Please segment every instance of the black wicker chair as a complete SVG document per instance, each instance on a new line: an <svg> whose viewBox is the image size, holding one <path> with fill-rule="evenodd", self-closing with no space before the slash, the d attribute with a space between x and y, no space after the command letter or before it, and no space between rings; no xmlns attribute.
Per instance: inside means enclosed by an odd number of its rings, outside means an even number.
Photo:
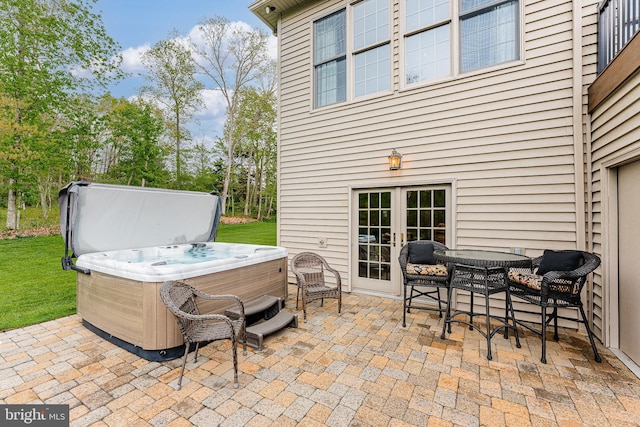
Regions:
<svg viewBox="0 0 640 427"><path fill-rule="evenodd" d="M161 286L160 293L161 298L167 307L175 316L185 342L185 351L180 376L178 382L178 389L180 389L187 358L191 344L196 344L195 349L194 362L197 361L198 350L201 343L205 345L212 341L227 339L231 340L234 366L234 388L238 388L238 372L237 345L239 340L244 341L243 354L246 355L246 325L243 302L235 295L210 295L202 292L182 282L176 281L167 281ZM230 318L221 314L200 314L196 298L207 300L230 301L239 314L238 318Z"/></svg>
<svg viewBox="0 0 640 427"><path fill-rule="evenodd" d="M553 320L554 328L554 340L558 342L558 318L569 320L576 320L558 315L558 308L578 308L581 317L577 321L584 324L597 362L601 362L595 343L592 332L587 321L581 298L581 293L588 275L599 266L601 261L599 257L588 252L572 250L552 251L547 250L544 255L533 260L533 272L525 272L515 269L509 270L508 279L511 295L541 307L541 326L539 330L521 321L516 322L529 330L541 336L542 344L541 362L546 364L546 328ZM552 309L550 314L547 309Z"/></svg>
<svg viewBox="0 0 640 427"><path fill-rule="evenodd" d="M296 309L298 309L298 300L301 295L304 322L306 322L307 314L306 310L307 304L315 300L321 300L321 306L326 298L334 298L338 300L338 313L341 313L341 277L338 271L331 267L323 257L317 254L310 252L302 252L295 255L291 261L291 269L296 277L298 289L296 299ZM331 273L333 276L333 283L330 283L325 280L325 273Z"/></svg>
<svg viewBox="0 0 640 427"><path fill-rule="evenodd" d="M445 265L439 265L433 260L424 260L424 252L431 252L435 250L447 250L446 246L438 242L429 240L415 240L402 247L398 258L403 276L403 321L402 326L406 328L406 313L410 313L410 309L430 310L438 312L440 317L445 310L441 296L441 288L446 296L451 277ZM431 301L437 302L437 307L425 303ZM416 253L420 254L416 259ZM422 300L413 301L417 298Z"/></svg>

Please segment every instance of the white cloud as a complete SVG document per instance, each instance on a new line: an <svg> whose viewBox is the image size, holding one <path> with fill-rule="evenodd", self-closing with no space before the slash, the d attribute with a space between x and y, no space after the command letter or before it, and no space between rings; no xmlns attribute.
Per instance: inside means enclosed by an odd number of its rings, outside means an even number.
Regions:
<svg viewBox="0 0 640 427"><path fill-rule="evenodd" d="M198 116L203 117L209 117L224 116L226 112L226 102L222 94L219 90L209 89L204 89L201 94L204 102L205 108L203 111L198 112Z"/></svg>
<svg viewBox="0 0 640 427"><path fill-rule="evenodd" d="M145 44L137 47L131 47L126 49L121 53L123 60L121 67L124 72L131 73L135 73L140 72L144 70L141 59L144 53L150 49L150 44Z"/></svg>

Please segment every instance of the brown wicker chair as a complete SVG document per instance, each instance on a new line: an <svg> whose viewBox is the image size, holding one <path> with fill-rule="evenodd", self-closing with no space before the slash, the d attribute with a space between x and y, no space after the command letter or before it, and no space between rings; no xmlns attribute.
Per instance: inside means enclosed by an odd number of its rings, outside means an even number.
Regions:
<svg viewBox="0 0 640 427"><path fill-rule="evenodd" d="M601 362L595 343L593 335L586 318L581 298L581 293L588 275L598 267L601 261L599 257L588 252L571 250L545 251L545 255L535 258L532 262L534 272L525 272L515 269L509 270L508 279L511 295L541 307L541 326L540 331L521 321L516 322L529 330L541 336L542 344L542 351L541 362L546 364L546 328L553 320L554 328L554 340L558 342L558 318L569 320L576 320L558 315L558 308L578 308L581 317L577 321L585 326L596 361ZM549 263L551 257L562 260ZM573 261L565 261L571 257ZM549 267L557 269L551 271ZM552 309L551 314L546 311ZM562 269L567 271L557 271Z"/></svg>
<svg viewBox="0 0 640 427"><path fill-rule="evenodd" d="M246 356L246 325L243 302L235 295L210 295L202 292L183 282L175 281L167 281L161 286L160 293L161 298L167 307L175 316L185 342L185 351L180 376L178 382L178 389L180 389L187 358L191 344L195 344L194 362L197 361L198 350L201 343L205 345L212 341L227 339L231 340L232 346L234 370L234 388L238 388L237 349L238 342L241 338L244 344L243 352ZM201 314L197 302L197 298L204 300L230 301L240 314L236 320L221 314Z"/></svg>
<svg viewBox="0 0 640 427"><path fill-rule="evenodd" d="M296 299L296 308L298 308L298 300L301 294L304 322L306 322L307 313L306 312L307 304L315 300L321 299L321 306L326 298L334 298L338 300L338 313L341 313L341 277L338 271L332 268L322 256L311 252L301 252L294 256L291 261L291 269L296 277L298 289ZM325 273L331 273L335 283L331 284L325 281Z"/></svg>
<svg viewBox="0 0 640 427"><path fill-rule="evenodd" d="M440 292L443 288L446 296L450 281L450 276L446 266L437 266L435 261L430 265L415 261L423 261L421 260L411 260L411 254L417 252L409 249L429 248L436 250L447 250L446 246L438 242L429 240L417 240L410 242L401 248L398 260L401 268L403 279L403 321L402 326L406 328L406 313L410 313L411 309L431 310L438 312L440 317L445 310ZM437 307L425 304L430 300L438 303ZM419 300L414 302L414 298L419 298L423 297ZM420 267L420 271L416 271L416 266ZM411 269L407 272L407 264Z"/></svg>

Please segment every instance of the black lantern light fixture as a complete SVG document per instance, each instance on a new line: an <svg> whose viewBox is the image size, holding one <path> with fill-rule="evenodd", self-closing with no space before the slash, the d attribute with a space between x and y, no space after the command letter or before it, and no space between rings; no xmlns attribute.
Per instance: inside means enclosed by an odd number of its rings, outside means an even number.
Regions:
<svg viewBox="0 0 640 427"><path fill-rule="evenodd" d="M390 156L388 156L389 162L389 169L393 171L394 170L398 170L401 168L402 164L402 154L400 154L397 150L393 149Z"/></svg>

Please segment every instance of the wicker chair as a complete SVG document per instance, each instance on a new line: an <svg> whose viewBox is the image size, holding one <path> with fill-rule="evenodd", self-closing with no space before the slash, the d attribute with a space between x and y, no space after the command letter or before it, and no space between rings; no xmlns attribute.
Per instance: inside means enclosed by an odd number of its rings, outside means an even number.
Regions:
<svg viewBox="0 0 640 427"><path fill-rule="evenodd" d="M402 326L406 328L406 313L410 313L411 309L431 310L438 312L440 317L445 310L440 292L443 288L446 296L450 281L449 272L445 266L436 265L435 261L425 264L417 261L424 261L419 259L411 260L411 254L416 253L415 249L419 249L448 250L446 246L438 242L429 240L416 240L409 243L402 247L398 259L401 269L403 277L403 321ZM420 297L427 298L438 303L437 307L425 304L424 298L421 302L413 300ZM409 265L409 271L406 269Z"/></svg>
<svg viewBox="0 0 640 427"><path fill-rule="evenodd" d="M310 252L301 252L294 256L291 261L291 269L296 277L298 289L296 299L296 309L298 309L298 300L301 294L304 322L306 322L307 316L306 308L308 303L320 299L322 305L325 298L334 298L338 300L338 313L341 313L341 277L338 271L331 267L324 258L317 254ZM325 274L332 273L335 284L330 284L325 281Z"/></svg>
<svg viewBox="0 0 640 427"><path fill-rule="evenodd" d="M169 310L176 317L178 325L185 342L185 351L180 376L178 382L178 389L180 389L187 358L191 344L195 344L194 362L197 361L198 350L201 343L205 345L212 341L227 339L231 340L232 346L234 370L234 388L238 388L237 347L240 338L244 342L243 352L246 356L246 326L243 302L235 295L210 295L202 292L182 282L176 281L167 281L161 286L160 293L161 298ZM230 301L240 314L236 320L221 314L200 314L196 298L204 300Z"/></svg>
<svg viewBox="0 0 640 427"><path fill-rule="evenodd" d="M521 321L516 322L529 330L541 336L542 344L542 351L541 362L546 364L546 328L553 320L554 328L554 340L558 342L558 318L569 320L576 320L558 315L558 308L578 308L581 317L577 321L584 324L597 362L601 362L595 343L593 335L586 318L581 297L581 293L588 275L600 265L601 259L593 254L587 252L571 250L562 251L545 251L544 255L532 260L533 272L525 272L515 269L509 270L508 279L511 295L541 307L541 328L538 330ZM547 309L553 309L549 314Z"/></svg>

